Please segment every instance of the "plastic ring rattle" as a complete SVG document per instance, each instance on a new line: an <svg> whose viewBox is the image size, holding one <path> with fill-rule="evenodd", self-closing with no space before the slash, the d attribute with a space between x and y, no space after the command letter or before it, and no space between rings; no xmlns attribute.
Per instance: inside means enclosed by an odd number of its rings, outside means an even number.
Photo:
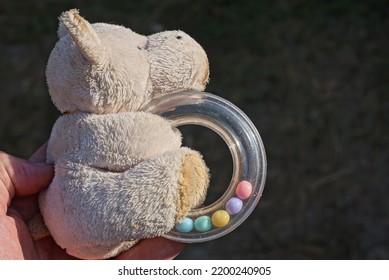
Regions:
<svg viewBox="0 0 389 280"><path fill-rule="evenodd" d="M233 168L231 181L224 194L215 202L207 206L194 209L172 230L164 235L165 238L186 243L193 243L209 241L225 235L232 231L246 220L258 203L263 191L266 177L266 158L264 146L257 129L246 115L232 103L220 97L209 93L193 91L185 91L162 96L149 103L143 110L149 112L157 114L169 120L174 127L191 124L207 127L221 136L228 146L232 156Z"/></svg>

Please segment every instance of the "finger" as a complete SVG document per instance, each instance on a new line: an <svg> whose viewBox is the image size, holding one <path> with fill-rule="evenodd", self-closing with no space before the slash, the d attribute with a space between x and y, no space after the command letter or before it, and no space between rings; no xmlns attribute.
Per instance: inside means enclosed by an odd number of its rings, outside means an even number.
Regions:
<svg viewBox="0 0 389 280"><path fill-rule="evenodd" d="M39 212L38 197L39 193L34 194L26 196L22 196L14 197L10 206L14 208L20 215L25 222L29 221L33 217ZM46 162L46 157L47 143L45 143L30 157L29 162ZM5 202L4 205L8 205ZM8 208L8 212L11 210Z"/></svg>
<svg viewBox="0 0 389 280"><path fill-rule="evenodd" d="M116 259L127 260L133 259L144 260L168 260L173 259L182 251L187 247L187 244L181 243L164 238L160 237L155 238L142 240L136 245L132 248L122 253L116 257Z"/></svg>
<svg viewBox="0 0 389 280"><path fill-rule="evenodd" d="M46 260L72 260L76 259L76 258L70 255L68 255L65 249L63 249L57 245L52 237L45 237L35 242L35 247L37 251L39 258L39 259Z"/></svg>
<svg viewBox="0 0 389 280"><path fill-rule="evenodd" d="M0 152L0 183L2 183L1 188L6 190L5 195L2 200L5 199L7 205L9 205L11 200L15 195L24 196L36 193L47 187L50 183L54 174L53 167L47 164L35 163L31 163L25 160Z"/></svg>
<svg viewBox="0 0 389 280"><path fill-rule="evenodd" d="M29 159L29 161L35 163L42 162L46 162L46 154L48 142L47 142L41 146Z"/></svg>

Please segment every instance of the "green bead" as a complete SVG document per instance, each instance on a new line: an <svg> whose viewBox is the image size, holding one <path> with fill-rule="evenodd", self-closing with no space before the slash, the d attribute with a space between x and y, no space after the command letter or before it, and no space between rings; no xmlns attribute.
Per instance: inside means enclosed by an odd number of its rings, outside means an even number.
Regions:
<svg viewBox="0 0 389 280"><path fill-rule="evenodd" d="M204 232L209 231L212 227L212 225L211 218L207 216L199 216L194 222L194 226L196 230L200 232Z"/></svg>

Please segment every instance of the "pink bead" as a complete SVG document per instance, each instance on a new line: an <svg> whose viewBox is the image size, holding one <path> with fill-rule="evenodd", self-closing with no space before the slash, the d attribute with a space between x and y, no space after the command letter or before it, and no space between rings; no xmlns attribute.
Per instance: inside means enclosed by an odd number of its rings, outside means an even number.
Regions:
<svg viewBox="0 0 389 280"><path fill-rule="evenodd" d="M238 185L236 189L236 194L240 199L244 200L250 197L252 193L252 186L250 182L246 181L241 181Z"/></svg>

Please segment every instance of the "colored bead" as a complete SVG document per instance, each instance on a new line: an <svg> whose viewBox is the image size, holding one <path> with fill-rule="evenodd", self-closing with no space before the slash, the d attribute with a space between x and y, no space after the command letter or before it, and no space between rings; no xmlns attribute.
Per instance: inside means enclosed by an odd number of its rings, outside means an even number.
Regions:
<svg viewBox="0 0 389 280"><path fill-rule="evenodd" d="M252 192L252 186L250 182L246 181L241 181L238 185L236 189L236 194L240 199L244 200L250 197L250 196Z"/></svg>
<svg viewBox="0 0 389 280"><path fill-rule="evenodd" d="M212 225L210 217L206 216L199 216L194 222L194 226L197 231L201 232L205 232L211 229Z"/></svg>
<svg viewBox="0 0 389 280"><path fill-rule="evenodd" d="M177 224L176 225L176 229L180 232L185 233L190 232L193 228L193 220L187 217L186 217Z"/></svg>
<svg viewBox="0 0 389 280"><path fill-rule="evenodd" d="M229 213L233 215L239 213L241 211L243 204L242 200L236 197L233 197L229 199L226 204L226 209Z"/></svg>
<svg viewBox="0 0 389 280"><path fill-rule="evenodd" d="M228 212L224 210L217 210L212 216L212 224L216 227L222 227L226 226L229 222L230 218L230 216Z"/></svg>

